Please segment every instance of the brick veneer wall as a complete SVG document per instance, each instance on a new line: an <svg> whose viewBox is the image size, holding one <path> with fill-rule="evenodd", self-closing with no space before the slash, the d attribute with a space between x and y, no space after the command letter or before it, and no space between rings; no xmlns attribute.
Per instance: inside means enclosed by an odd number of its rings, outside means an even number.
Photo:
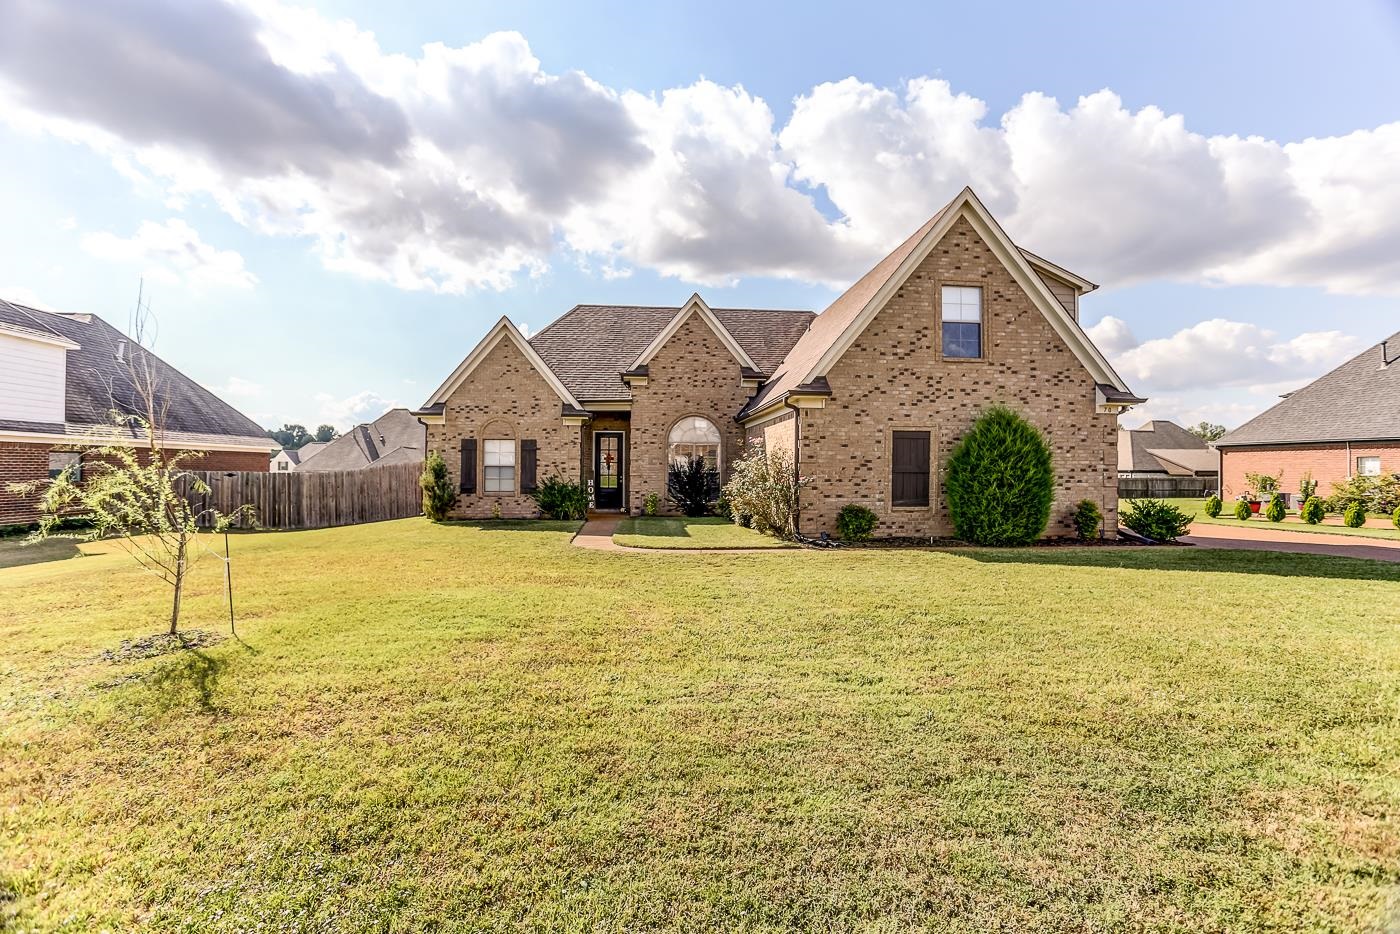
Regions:
<svg viewBox="0 0 1400 934"><path fill-rule="evenodd" d="M793 451L795 444L796 413L790 409L782 414L771 419L745 427L745 434L750 443L760 442L765 450L781 450Z"/></svg>
<svg viewBox="0 0 1400 934"><path fill-rule="evenodd" d="M1045 432L1053 452L1056 479L1055 500L1046 535L1073 534L1069 514L1078 501L1089 498L1102 508L1110 535L1116 527L1116 417L1096 412L1094 380L966 219L960 219L827 374L834 394L824 409L803 411L800 427L800 471L813 480L801 499L803 533L834 532L836 514L847 502L865 504L880 516L876 536L950 536L952 529L942 492L943 467L952 449L978 415L994 404L1007 404ZM938 346L940 290L943 284L983 287L984 360L942 360ZM927 508L897 508L890 505L890 431L902 428L931 431L931 505Z"/></svg>
<svg viewBox="0 0 1400 934"><path fill-rule="evenodd" d="M537 478L541 480L554 472L573 479L580 475L581 427L563 423L560 398L510 339L502 339L446 401L444 423L427 426L427 446L444 457L454 489L460 489L460 441L464 438L477 438L477 493L462 495L450 515L460 518L490 518L497 503L503 518L530 518L540 514L532 498L519 492L520 469L519 440L534 439L537 443ZM485 439L514 439L516 443L515 492L506 494L486 493L483 467Z"/></svg>
<svg viewBox="0 0 1400 934"><path fill-rule="evenodd" d="M9 492L8 484L46 479L48 475L48 455L52 449L73 450L74 446L0 442L0 525L33 523L38 520L37 497L24 498ZM269 452L206 452L201 457L188 461L185 466L193 470L264 472L269 470ZM149 450L138 449L138 459L143 463L148 462Z"/></svg>
<svg viewBox="0 0 1400 934"><path fill-rule="evenodd" d="M1356 458L1366 456L1380 456L1382 473L1400 472L1400 442L1381 443L1355 442L1349 446L1344 444L1272 445L1222 448L1222 496L1229 500L1250 489L1245 477L1246 472L1281 476L1281 487L1284 492L1298 494L1300 480L1309 471L1317 482L1319 495L1326 496L1331 493L1333 484L1344 480L1355 473Z"/></svg>
<svg viewBox="0 0 1400 934"><path fill-rule="evenodd" d="M631 485L628 494L629 512L640 515L646 494L653 491L663 496L662 513L675 514L676 510L665 501L670 429L684 416L702 416L715 423L721 434L721 480L726 480L730 463L740 454L743 432L734 418L754 391L741 385L741 366L701 316L693 313L649 362L647 386L634 386L629 443Z"/></svg>

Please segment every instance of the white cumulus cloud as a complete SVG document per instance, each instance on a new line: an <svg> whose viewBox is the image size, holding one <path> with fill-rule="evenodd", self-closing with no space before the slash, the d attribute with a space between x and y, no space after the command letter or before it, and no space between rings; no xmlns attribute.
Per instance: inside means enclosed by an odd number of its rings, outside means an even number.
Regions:
<svg viewBox="0 0 1400 934"><path fill-rule="evenodd" d="M1283 341L1273 332L1254 324L1218 318L1200 322L1166 337L1137 342L1121 320L1108 316L1087 330L1119 372L1136 389L1148 387L1172 390L1191 388L1265 386L1315 378L1356 353L1364 346L1359 338L1335 330L1308 332Z"/></svg>
<svg viewBox="0 0 1400 934"><path fill-rule="evenodd" d="M0 37L0 119L22 132L44 134L99 150L125 178L176 208L206 198L251 230L306 241L328 268L408 288L453 293L509 286L523 276L540 276L561 253L607 277L643 268L708 284L762 275L844 284L899 241L966 184L971 184L1022 244L1109 286L1156 278L1229 284L1310 285L1341 293L1400 293L1400 121L1326 139L1284 140L1197 133L1186 116L1147 106L1132 110L1109 88L1063 103L1031 88L1004 114L942 79L918 76L894 88L850 78L817 85L797 97L788 122L780 126L767 102L740 87L699 80L652 93L606 86L580 71L544 67L520 33L495 33L459 47L432 41L413 54L390 54L354 22L268 0L9 0Z"/></svg>
<svg viewBox="0 0 1400 934"><path fill-rule="evenodd" d="M146 277L159 281L173 283L183 282L195 288L212 287L251 288L259 281L245 266L243 256L236 251L218 249L204 242L199 233L182 219L173 218L161 223L144 221L132 236L124 238L107 231L85 233L80 242L85 252L102 259L139 266Z"/></svg>
<svg viewBox="0 0 1400 934"><path fill-rule="evenodd" d="M360 423L371 421L390 409L401 405L395 400L389 399L371 390L367 390L345 397L339 398L327 392L316 393L315 399L318 409L318 417L320 421L332 424L339 430L343 432Z"/></svg>

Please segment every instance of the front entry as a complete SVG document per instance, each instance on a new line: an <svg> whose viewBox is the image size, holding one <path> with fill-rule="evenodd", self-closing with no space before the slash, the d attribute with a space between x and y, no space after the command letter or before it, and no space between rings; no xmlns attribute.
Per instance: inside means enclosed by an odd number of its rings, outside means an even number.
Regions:
<svg viewBox="0 0 1400 934"><path fill-rule="evenodd" d="M594 433L594 466L593 487L595 508L604 510L621 509L623 504L623 432L600 431Z"/></svg>

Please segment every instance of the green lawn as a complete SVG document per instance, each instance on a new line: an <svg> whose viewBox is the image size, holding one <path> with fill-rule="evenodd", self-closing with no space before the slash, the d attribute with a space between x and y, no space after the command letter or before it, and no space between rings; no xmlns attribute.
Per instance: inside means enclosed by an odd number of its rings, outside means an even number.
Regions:
<svg viewBox="0 0 1400 934"><path fill-rule="evenodd" d="M1271 523L1261 513L1241 522L1233 517L1234 501L1224 501L1220 517L1212 518L1204 514L1204 499L1186 498L1170 498L1165 501L1176 505L1202 523L1235 527L1250 526L1310 534L1322 533L1386 539L1400 540L1400 529L1396 528L1390 518L1372 514L1368 519L1371 525L1353 529L1342 524L1339 516L1329 515L1323 524L1310 525L1302 521L1295 512L1290 512L1282 523ZM1128 510L1128 504L1126 500L1120 502L1120 512Z"/></svg>
<svg viewBox="0 0 1400 934"><path fill-rule="evenodd" d="M1171 548L915 551L815 550L679 557L592 552L569 545L576 524L444 525L408 520L343 529L239 536L233 540L241 642L119 663L100 653L158 629L167 596L122 553L0 569L0 928L92 930L753 929L1357 930L1386 928L1400 904L1400 566L1338 558ZM190 626L222 627L221 563L208 557L196 569L186 609Z"/></svg>
<svg viewBox="0 0 1400 934"><path fill-rule="evenodd" d="M617 544L637 548L721 549L730 548L791 548L794 544L741 527L726 519L715 517L688 518L644 517L625 517L620 522L613 538Z"/></svg>

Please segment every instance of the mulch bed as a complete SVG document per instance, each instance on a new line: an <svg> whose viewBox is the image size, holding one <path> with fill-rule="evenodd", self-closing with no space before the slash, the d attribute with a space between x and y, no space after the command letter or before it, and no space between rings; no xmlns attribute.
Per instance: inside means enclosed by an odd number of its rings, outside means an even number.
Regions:
<svg viewBox="0 0 1400 934"><path fill-rule="evenodd" d="M102 650L100 657L108 662L119 663L141 660L188 649L202 648L216 644L227 638L224 634L205 630L182 630L176 635L162 633L138 639L123 639L119 648Z"/></svg>

